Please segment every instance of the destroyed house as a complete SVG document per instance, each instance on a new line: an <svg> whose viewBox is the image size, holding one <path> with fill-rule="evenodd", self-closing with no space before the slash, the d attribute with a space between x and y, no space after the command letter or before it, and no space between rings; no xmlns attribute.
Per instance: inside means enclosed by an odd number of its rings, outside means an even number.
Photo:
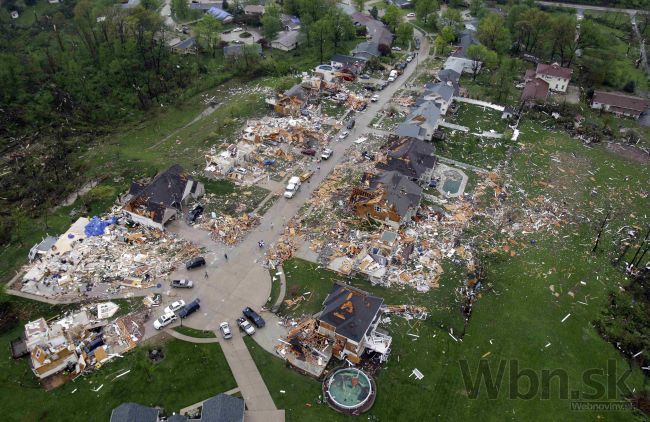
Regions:
<svg viewBox="0 0 650 422"><path fill-rule="evenodd" d="M366 64L367 60L361 57L355 57L339 54L334 54L330 60L330 65L337 69L344 70L348 70L354 74L360 73L364 68Z"/></svg>
<svg viewBox="0 0 650 422"><path fill-rule="evenodd" d="M307 101L310 95L310 90L303 87L302 84L296 84L283 93L274 98L267 99L266 103L272 106L275 112L285 115L291 115L295 116L299 115L303 106Z"/></svg>
<svg viewBox="0 0 650 422"><path fill-rule="evenodd" d="M419 185L397 171L386 171L378 175L364 174L361 182L361 186L353 188L349 203L358 217L366 217L393 227L398 227L408 222L415 216L421 200L422 190Z"/></svg>
<svg viewBox="0 0 650 422"><path fill-rule="evenodd" d="M383 303L383 299L356 288L335 282L330 293L323 303L322 311L317 315L318 323L318 333L329 338L333 341L332 354L339 359L347 359L354 363L359 362L361 356L367 348L369 340L374 335L379 322L380 308Z"/></svg>
<svg viewBox="0 0 650 422"><path fill-rule="evenodd" d="M44 318L40 318L36 320L29 322L25 325L25 341L27 349L30 354L30 366L33 372L39 379L43 379L62 371L69 367L75 367L77 360L74 344L70 344L60 327L56 327L50 328Z"/></svg>
<svg viewBox="0 0 650 422"><path fill-rule="evenodd" d="M433 172L437 159L434 154L436 149L432 144L413 138L404 137L395 139L387 145L386 158L377 163L376 168L385 171L395 171L407 177L411 180L424 184L429 184L431 180Z"/></svg>
<svg viewBox="0 0 650 422"><path fill-rule="evenodd" d="M174 165L165 171L159 174L148 184L133 183L127 196L127 201L123 208L129 219L133 222L164 231L165 224L178 215L182 211L182 206L191 198L198 198L204 194L204 188L203 184L195 180L178 165Z"/></svg>

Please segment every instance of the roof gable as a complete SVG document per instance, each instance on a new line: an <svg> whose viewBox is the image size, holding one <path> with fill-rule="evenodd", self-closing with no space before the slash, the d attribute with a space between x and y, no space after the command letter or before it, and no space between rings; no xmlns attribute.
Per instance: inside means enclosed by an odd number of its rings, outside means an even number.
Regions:
<svg viewBox="0 0 650 422"><path fill-rule="evenodd" d="M372 295L366 292L350 286L335 283L328 297L325 299L319 320L335 327L336 333L356 342L360 342L375 318L383 302L383 299Z"/></svg>

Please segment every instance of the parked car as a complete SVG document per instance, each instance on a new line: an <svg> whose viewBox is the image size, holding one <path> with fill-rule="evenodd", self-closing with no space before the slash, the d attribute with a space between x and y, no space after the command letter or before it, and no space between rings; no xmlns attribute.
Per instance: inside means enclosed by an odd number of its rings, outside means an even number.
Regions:
<svg viewBox="0 0 650 422"><path fill-rule="evenodd" d="M316 155L316 151L317 150L309 148L311 149L303 149L301 152L302 154L310 156L314 156Z"/></svg>
<svg viewBox="0 0 650 422"><path fill-rule="evenodd" d="M204 207L203 206L199 204L191 210L188 214L188 218L190 222L195 222L198 218L203 212L204 211Z"/></svg>
<svg viewBox="0 0 650 422"><path fill-rule="evenodd" d="M384 89L388 86L388 82L384 81L379 84L379 90L383 90Z"/></svg>
<svg viewBox="0 0 650 422"><path fill-rule="evenodd" d="M401 51L401 48L397 46L395 46L391 48L393 49L391 50L396 51Z"/></svg>
<svg viewBox="0 0 650 422"><path fill-rule="evenodd" d="M376 87L372 85L364 85L364 87L363 88L369 91L375 91L376 89Z"/></svg>
<svg viewBox="0 0 650 422"><path fill-rule="evenodd" d="M344 140L349 134L349 132L348 131L344 131L338 136L339 140Z"/></svg>
<svg viewBox="0 0 650 422"><path fill-rule="evenodd" d="M200 308L200 301L198 298L186 305L182 308L177 313L180 318L185 318L195 312Z"/></svg>
<svg viewBox="0 0 650 422"><path fill-rule="evenodd" d="M162 311L166 314L171 313L175 313L179 310L185 306L185 301L181 299L182 300L175 301L173 302Z"/></svg>
<svg viewBox="0 0 650 422"><path fill-rule="evenodd" d="M243 31L243 28L241 27L237 27L233 29L232 32L239 32Z"/></svg>
<svg viewBox="0 0 650 422"><path fill-rule="evenodd" d="M363 74L358 77L361 79L370 79L370 76L367 74Z"/></svg>
<svg viewBox="0 0 650 422"><path fill-rule="evenodd" d="M242 311L244 315L248 318L254 323L256 327L261 328L265 327L265 323L264 319L251 308L247 307Z"/></svg>
<svg viewBox="0 0 650 422"><path fill-rule="evenodd" d="M289 180L286 187L285 188L284 197L288 199L293 198L299 190L301 185L301 181L299 177L295 176L294 176L289 179Z"/></svg>
<svg viewBox="0 0 650 422"><path fill-rule="evenodd" d="M380 95L376 94L371 97L371 102L377 102L379 100L379 96Z"/></svg>
<svg viewBox="0 0 650 422"><path fill-rule="evenodd" d="M412 18L416 17L416 14L413 12L411 12L406 15L408 18Z"/></svg>
<svg viewBox="0 0 650 422"><path fill-rule="evenodd" d="M363 151L362 154L362 158L363 156L366 160L373 161L374 161L375 157L375 155L370 153L367 151Z"/></svg>
<svg viewBox="0 0 650 422"><path fill-rule="evenodd" d="M228 30L224 30L222 33L223 35L230 34L232 32L229 28Z"/></svg>
<svg viewBox="0 0 650 422"><path fill-rule="evenodd" d="M172 288L192 288L194 283L190 280L184 279L179 279L177 280L172 280L171 285Z"/></svg>
<svg viewBox="0 0 650 422"><path fill-rule="evenodd" d="M224 321L220 325L220 330L224 339L231 339L232 337L232 333L230 328L229 323Z"/></svg>
<svg viewBox="0 0 650 422"><path fill-rule="evenodd" d="M255 334L255 329L252 325L245 317L242 317L237 319L237 324L241 330L243 330L246 334L251 335Z"/></svg>
<svg viewBox="0 0 650 422"><path fill-rule="evenodd" d="M406 59L406 60L409 64L413 59L414 57L411 55L409 55Z"/></svg>
<svg viewBox="0 0 650 422"><path fill-rule="evenodd" d="M201 256L193 258L186 262L186 269L189 269L187 270L198 268L203 266L206 265L206 260L202 257Z"/></svg>
<svg viewBox="0 0 650 422"><path fill-rule="evenodd" d="M177 320L177 316L173 313L169 312L171 313L165 313L158 318L153 324L155 329L159 330L166 326L170 324L174 321Z"/></svg>
<svg viewBox="0 0 650 422"><path fill-rule="evenodd" d="M356 122L355 121L354 119L350 119L346 124L346 128L349 130L350 130L354 127Z"/></svg>
<svg viewBox="0 0 650 422"><path fill-rule="evenodd" d="M321 158L324 160L327 160L332 156L333 152L331 149L327 148L326 150L325 148L321 154Z"/></svg>

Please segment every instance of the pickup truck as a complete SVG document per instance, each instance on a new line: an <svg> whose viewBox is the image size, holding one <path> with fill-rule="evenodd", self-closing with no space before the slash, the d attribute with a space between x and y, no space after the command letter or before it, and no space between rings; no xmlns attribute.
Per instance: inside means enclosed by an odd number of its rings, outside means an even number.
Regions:
<svg viewBox="0 0 650 422"><path fill-rule="evenodd" d="M398 74L397 70L393 69L390 73L388 78L388 82L394 82L396 79L398 75Z"/></svg>
<svg viewBox="0 0 650 422"><path fill-rule="evenodd" d="M194 283L190 280L184 279L178 279L176 280L172 280L171 285L172 288L192 288Z"/></svg>
<svg viewBox="0 0 650 422"><path fill-rule="evenodd" d="M300 178L295 176L290 178L288 183L285 189L284 196L284 197L289 199L294 197L297 192L299 191L301 184Z"/></svg>
<svg viewBox="0 0 650 422"><path fill-rule="evenodd" d="M327 160L332 156L333 152L331 149L327 148L328 149L324 149L321 154L321 159L326 160Z"/></svg>

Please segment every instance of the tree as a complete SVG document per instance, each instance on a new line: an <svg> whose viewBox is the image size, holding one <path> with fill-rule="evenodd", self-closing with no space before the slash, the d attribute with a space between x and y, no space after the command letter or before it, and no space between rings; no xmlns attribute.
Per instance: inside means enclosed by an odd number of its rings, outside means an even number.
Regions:
<svg viewBox="0 0 650 422"><path fill-rule="evenodd" d="M491 89L493 98L497 102L502 102L509 96L512 91L513 82L517 67L517 63L512 59L503 56L497 70L494 74L491 80Z"/></svg>
<svg viewBox="0 0 650 422"><path fill-rule="evenodd" d="M338 8L332 8L327 16L327 20L331 24L330 31L330 38L333 44L334 51L338 51L339 47L341 47L342 41L349 40L355 36L356 30L351 20L348 15Z"/></svg>
<svg viewBox="0 0 650 422"><path fill-rule="evenodd" d="M441 25L451 27L454 32L457 33L462 29L463 25L463 20L460 11L452 8L448 8L442 13L441 20Z"/></svg>
<svg viewBox="0 0 650 422"><path fill-rule="evenodd" d="M536 8L531 8L520 13L518 19L514 24L513 31L516 39L517 49L522 48L526 51L534 53L541 44L540 40L545 38L550 26L550 18L548 14Z"/></svg>
<svg viewBox="0 0 650 422"><path fill-rule="evenodd" d="M379 12L376 6L374 4L371 10L370 9L370 14L374 19L378 19Z"/></svg>
<svg viewBox="0 0 650 422"><path fill-rule="evenodd" d="M175 16L182 19L188 17L190 11L188 2L185 0L172 0L171 8Z"/></svg>
<svg viewBox="0 0 650 422"><path fill-rule="evenodd" d="M454 40L456 36L452 28L446 25L438 35L434 41L436 49L437 54L445 55L446 46Z"/></svg>
<svg viewBox="0 0 650 422"><path fill-rule="evenodd" d="M396 43L401 46L407 46L411 41L413 37L413 27L408 23L404 22L399 24L397 28L396 35Z"/></svg>
<svg viewBox="0 0 650 422"><path fill-rule="evenodd" d="M571 61L575 52L574 48L576 40L576 19L572 16L564 14L561 14L552 18L550 27L549 40L551 47L551 59L559 58L559 62L563 66Z"/></svg>
<svg viewBox="0 0 650 422"><path fill-rule="evenodd" d="M222 26L220 21L210 14L205 14L203 18L195 26L194 30L196 34L196 37L200 45L207 50L211 50L212 57L216 57L216 52L220 43L220 33Z"/></svg>
<svg viewBox="0 0 650 422"><path fill-rule="evenodd" d="M497 55L495 52L488 49L482 45L472 45L468 47L467 55L472 61L472 68L473 80L475 80L477 74L482 66L484 67L493 68L497 60Z"/></svg>
<svg viewBox="0 0 650 422"><path fill-rule="evenodd" d="M358 11L362 12L364 11L365 1L366 0L354 0L354 3Z"/></svg>
<svg viewBox="0 0 650 422"><path fill-rule="evenodd" d="M482 0L471 0L469 8L471 15L475 17L479 17L479 16L482 12L483 8L483 4Z"/></svg>
<svg viewBox="0 0 650 422"><path fill-rule="evenodd" d="M418 0L415 6L415 12L417 17L422 23L426 24L435 22L435 16L430 16L438 10L438 4L436 0Z"/></svg>
<svg viewBox="0 0 650 422"><path fill-rule="evenodd" d="M394 34L398 25L401 21L401 11L399 7L391 4L386 9L383 19L384 22L390 29Z"/></svg>
<svg viewBox="0 0 650 422"><path fill-rule="evenodd" d="M488 48L499 53L504 53L510 46L510 35L508 31L503 18L495 13L489 13L479 24L477 35L478 39Z"/></svg>
<svg viewBox="0 0 650 422"><path fill-rule="evenodd" d="M282 29L282 23L280 17L280 10L278 6L275 1L271 1L266 4L265 11L264 15L260 19L262 27L261 31L264 38L269 40L273 40Z"/></svg>
<svg viewBox="0 0 650 422"><path fill-rule="evenodd" d="M330 36L330 29L331 23L328 18L323 18L313 23L310 27L311 37L316 48L319 53L319 62L322 63L325 56L325 52L327 48L327 43Z"/></svg>
<svg viewBox="0 0 650 422"><path fill-rule="evenodd" d="M625 85L623 88L624 91L630 93L634 93L636 88L636 82L633 80L629 80Z"/></svg>

